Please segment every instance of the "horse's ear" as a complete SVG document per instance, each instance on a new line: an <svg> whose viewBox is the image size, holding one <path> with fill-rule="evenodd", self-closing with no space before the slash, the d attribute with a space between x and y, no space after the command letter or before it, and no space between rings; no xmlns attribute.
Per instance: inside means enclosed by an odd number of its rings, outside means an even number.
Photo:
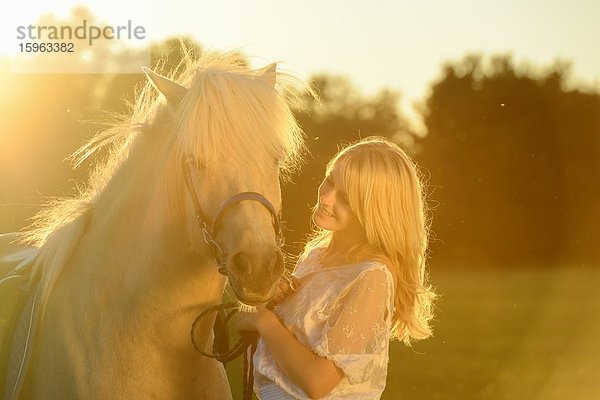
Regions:
<svg viewBox="0 0 600 400"><path fill-rule="evenodd" d="M276 63L272 63L258 70L259 73L263 78L267 80L272 87L275 87L276 81L276 69L277 65Z"/></svg>
<svg viewBox="0 0 600 400"><path fill-rule="evenodd" d="M187 89L180 85L164 77L157 74L148 68L146 67L142 67L143 72L144 72L152 84L158 91L164 95L167 100L168 104L175 107L179 104L187 92Z"/></svg>

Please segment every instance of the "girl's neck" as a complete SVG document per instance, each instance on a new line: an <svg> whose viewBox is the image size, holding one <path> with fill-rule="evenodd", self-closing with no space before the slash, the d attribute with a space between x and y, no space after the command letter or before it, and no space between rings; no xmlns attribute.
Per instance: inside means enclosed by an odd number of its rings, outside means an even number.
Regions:
<svg viewBox="0 0 600 400"><path fill-rule="evenodd" d="M366 243L367 241L366 235L362 232L351 232L339 231L332 233L331 240L328 247L328 252L346 252L361 243Z"/></svg>
<svg viewBox="0 0 600 400"><path fill-rule="evenodd" d="M333 234L329 244L321 254L320 258L321 264L325 267L329 267L347 264L347 257L350 251L358 245L366 240L362 241L355 237L350 238L350 237L336 233Z"/></svg>

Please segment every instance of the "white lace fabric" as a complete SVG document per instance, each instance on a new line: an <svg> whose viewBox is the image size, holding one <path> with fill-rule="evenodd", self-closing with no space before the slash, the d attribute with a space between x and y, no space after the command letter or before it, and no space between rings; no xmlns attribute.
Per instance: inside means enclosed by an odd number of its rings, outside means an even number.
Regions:
<svg viewBox="0 0 600 400"><path fill-rule="evenodd" d="M297 291L273 310L287 329L303 344L319 355L330 360L343 371L344 376L338 385L323 399L379 399L384 389L386 381L391 322L393 311L393 278L385 265L378 262L369 261L330 268L322 268L318 260L319 249L315 249L303 260L299 262L294 273L301 283ZM255 388L259 394L261 389L274 383L287 393L298 399L310 398L281 371L263 340L259 340L258 347L254 357L255 369Z"/></svg>

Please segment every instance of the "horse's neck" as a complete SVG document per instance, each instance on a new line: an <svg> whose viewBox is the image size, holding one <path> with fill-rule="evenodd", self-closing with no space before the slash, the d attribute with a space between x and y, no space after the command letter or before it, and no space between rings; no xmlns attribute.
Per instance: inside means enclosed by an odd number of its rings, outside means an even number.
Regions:
<svg viewBox="0 0 600 400"><path fill-rule="evenodd" d="M160 192L156 176L157 172L153 161L157 156L153 146L144 145L147 150L142 151L141 146L136 146L131 150L133 154L115 171L103 191L97 196L94 208L94 218L88 231L89 235L95 235L108 247L95 249L95 253L105 251L137 255L145 255L151 252L160 253L163 249L166 253L179 250L170 249L163 245L163 241L167 238L166 231L171 221L175 217L168 215L160 209ZM172 236L179 236L183 239L184 231L177 227L168 233ZM139 155L145 151L144 157Z"/></svg>
<svg viewBox="0 0 600 400"><path fill-rule="evenodd" d="M225 281L208 258L190 248L183 220L168 220L166 214L156 213L155 202L161 202L151 180L132 179L126 181L126 173L108 184L105 192L100 195L94 207L93 215L69 263L61 275L49 305L49 320L61 322L67 332L79 332L86 329L91 330L76 341L88 337L93 342L81 344L84 348L93 347L95 340L110 345L126 340L146 346L159 358L181 357L192 360L197 356L190 343L189 334L192 322L201 311L221 301ZM211 341L211 326L209 320L197 330L196 340L199 345L207 347ZM71 315L85 315L84 320L73 323ZM102 320L110 315L111 325L106 325ZM121 351L134 353L136 348Z"/></svg>
<svg viewBox="0 0 600 400"><path fill-rule="evenodd" d="M185 227L185 217L175 212L163 212L165 196L152 170L154 167L150 161L145 165L124 165L122 169L107 186L105 193L100 196L83 245L89 247L83 251L97 259L110 261L104 268L113 269L109 273L120 275L128 282L145 281L154 291L177 290L170 297L178 295L182 297L181 301L185 302L185 296L189 296L190 292L177 287L193 288L193 299L188 299L196 304L212 304L220 302L224 281L213 269L210 260L199 251L191 249ZM152 160L151 154L145 160Z"/></svg>

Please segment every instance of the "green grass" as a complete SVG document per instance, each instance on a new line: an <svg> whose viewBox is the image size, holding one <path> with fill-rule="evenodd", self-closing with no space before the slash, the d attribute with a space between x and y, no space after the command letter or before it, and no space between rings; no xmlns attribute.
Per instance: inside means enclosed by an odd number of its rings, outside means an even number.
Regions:
<svg viewBox="0 0 600 400"><path fill-rule="evenodd" d="M434 337L408 348L397 342L391 344L387 387L382 399L478 399L577 400L600 399L600 269L559 269L493 270L432 270L431 279L441 296L437 306ZM235 399L241 399L241 362L235 362L227 367Z"/></svg>

